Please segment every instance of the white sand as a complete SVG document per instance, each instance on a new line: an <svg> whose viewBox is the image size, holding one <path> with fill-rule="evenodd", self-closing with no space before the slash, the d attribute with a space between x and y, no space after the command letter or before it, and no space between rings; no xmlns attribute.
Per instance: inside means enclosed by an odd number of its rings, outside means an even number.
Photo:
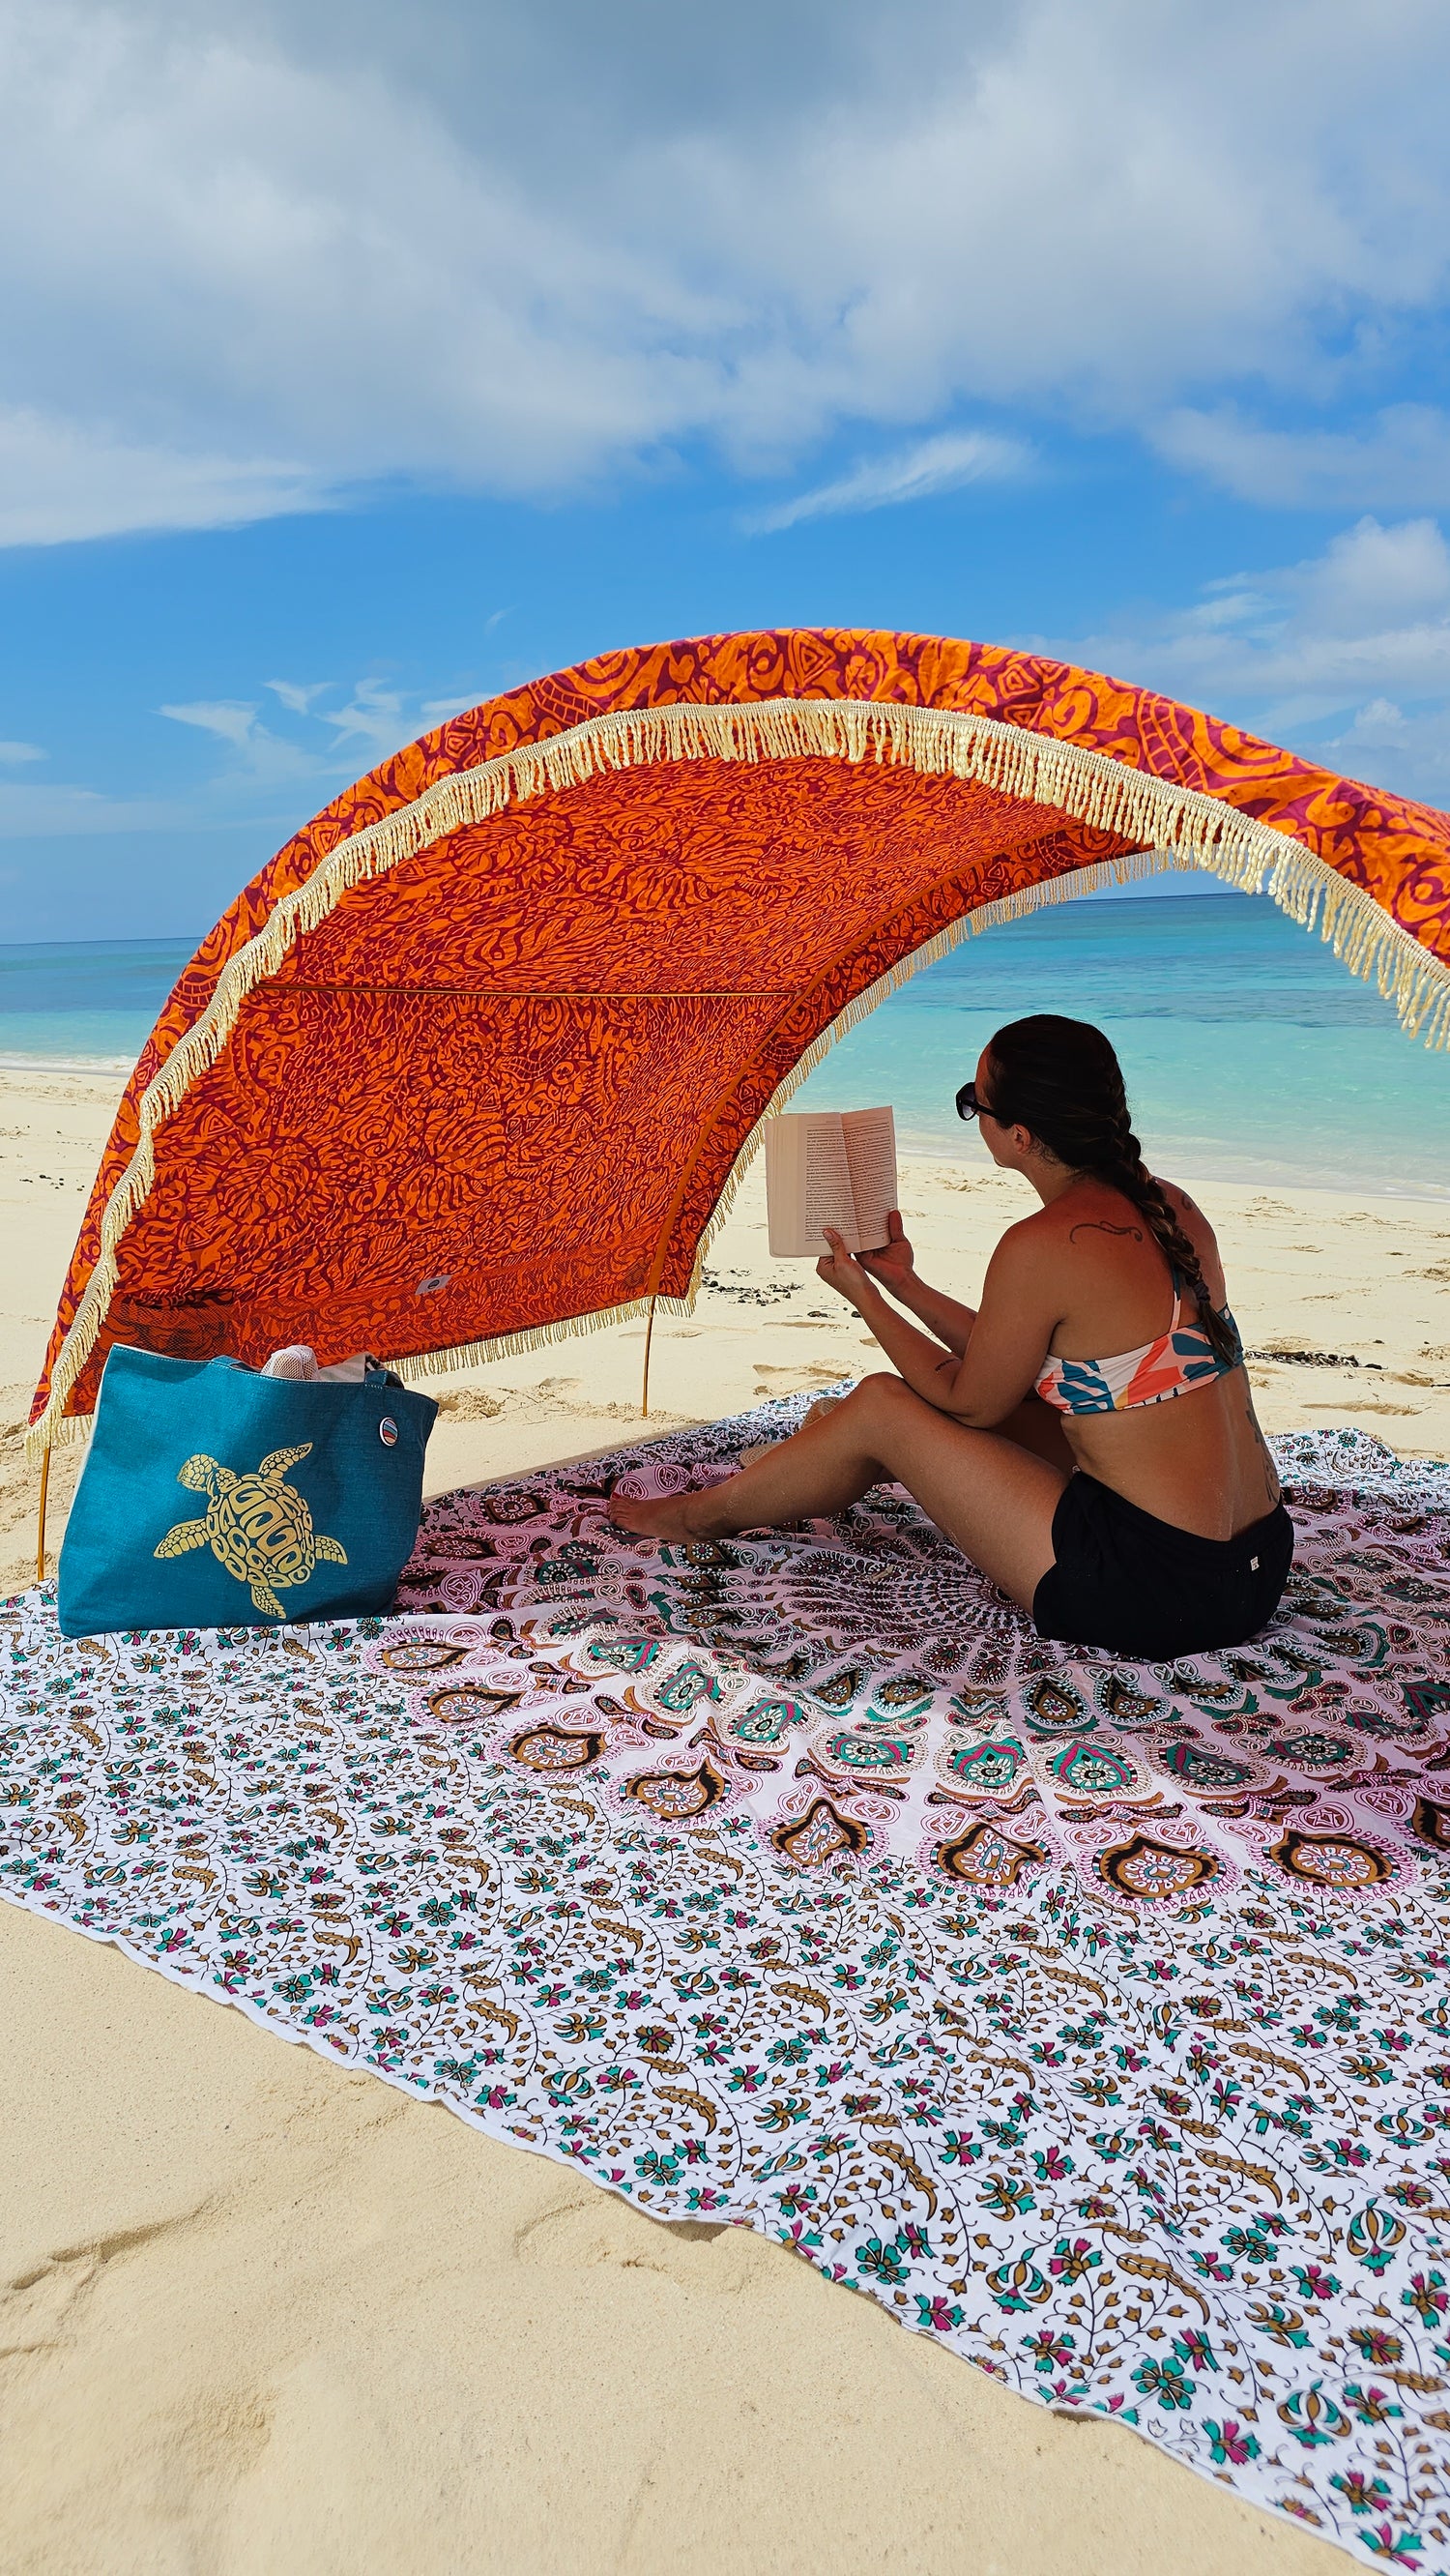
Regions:
<svg viewBox="0 0 1450 2576"><path fill-rule="evenodd" d="M0 1904L0 2135L7 2186L0 2200L0 2567L6 2576L314 2576L470 2571L906 2571L1068 2576L1331 2571L1343 2556L1172 2464L1120 2427L1046 2415L747 2231L661 2227L570 2173L317 2058L75 1936ZM1406 1454L1450 1454L1450 1205L1224 1189L1202 1182L1249 1346L1357 1357L1360 1367L1255 1364L1267 1428L1355 1420ZM35 1482L17 1438L114 1090L85 1076L5 1075L0 1088L0 1587L31 1579ZM769 1263L757 1180L742 1195L693 1323L657 1329L652 1376L657 1428L872 1367L876 1355L853 1318L831 1315L808 1266ZM447 1404L430 1452L429 1490L616 1443L636 1433L642 1330L633 1326L436 1383ZM904 1210L927 1274L972 1295L990 1242L1027 1203L967 1139L961 1162L910 1166ZM79 1452L56 1453L51 1538L58 1541Z"/></svg>

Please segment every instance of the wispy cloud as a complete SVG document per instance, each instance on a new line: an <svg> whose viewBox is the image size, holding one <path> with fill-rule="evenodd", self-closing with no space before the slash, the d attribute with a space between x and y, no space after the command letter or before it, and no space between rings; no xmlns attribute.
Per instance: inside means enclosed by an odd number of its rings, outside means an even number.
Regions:
<svg viewBox="0 0 1450 2576"><path fill-rule="evenodd" d="M207 737L225 751L211 777L174 797L125 797L69 783L45 784L0 778L0 841L149 832L207 831L247 821L254 828L283 828L300 790L324 795L434 722L477 701L467 692L423 703L372 678L353 683L344 703L329 711L316 703L333 684L268 683L296 728L290 737L260 723L258 703L226 698L166 703L156 713ZM0 741L0 761L29 764L47 757L39 746Z"/></svg>
<svg viewBox="0 0 1450 2576"><path fill-rule="evenodd" d="M1258 426L1230 407L1211 412L1182 409L1167 416L1152 433L1153 443L1170 462L1200 474L1236 497L1269 507L1438 508L1450 505L1450 414L1426 405L1405 404L1383 410L1368 429L1286 431Z"/></svg>
<svg viewBox="0 0 1450 2576"><path fill-rule="evenodd" d="M337 684L270 680L263 684L276 697L282 711L270 726L261 722L257 702L226 699L166 703L156 710L162 717L209 735L226 747L230 757L213 784L217 792L227 794L251 786L271 788L311 781L330 784L366 769L436 723L477 703L484 689L462 689L445 696L417 696L369 675L338 689L339 704L324 703Z"/></svg>
<svg viewBox="0 0 1450 2576"><path fill-rule="evenodd" d="M1388 526L1367 515L1309 560L1211 583L1197 600L1150 623L1086 635L1052 647L1068 658L1166 692L1242 722L1336 766L1441 805L1450 800L1450 547L1436 521L1424 517Z"/></svg>
<svg viewBox="0 0 1450 2576"><path fill-rule="evenodd" d="M281 679L273 679L264 683L289 711L297 715L308 715L314 701L325 694L335 684L331 682L301 684Z"/></svg>
<svg viewBox="0 0 1450 2576"><path fill-rule="evenodd" d="M161 529L194 529L230 526L328 505L324 480L312 471L241 454L232 457L134 441L101 425L90 425L54 412L0 406L0 547L41 545Z"/></svg>
<svg viewBox="0 0 1450 2576"><path fill-rule="evenodd" d="M258 710L256 706L232 701L200 701L198 702L163 704L158 711L164 717L212 734L238 748L244 747L251 740Z"/></svg>
<svg viewBox="0 0 1450 2576"><path fill-rule="evenodd" d="M431 728L477 705L488 692L478 686L422 701L417 711L424 727Z"/></svg>
<svg viewBox="0 0 1450 2576"><path fill-rule="evenodd" d="M333 728L337 745L356 742L365 746L376 756L383 756L407 738L407 726L403 717L404 699L401 693L371 679L356 683L350 703L336 710L318 709L321 721Z"/></svg>
<svg viewBox="0 0 1450 2576"><path fill-rule="evenodd" d="M1032 451L1020 441L987 433L942 433L881 457L863 461L845 475L746 518L744 524L754 533L777 532L808 520L837 514L867 512L926 499L980 481L998 482L1019 479L1031 469Z"/></svg>
<svg viewBox="0 0 1450 2576"><path fill-rule="evenodd" d="M227 745L233 757L217 785L276 788L328 774L328 765L314 750L279 735L258 721L259 709L255 704L229 700L165 703L156 711L166 719L206 733Z"/></svg>
<svg viewBox="0 0 1450 2576"><path fill-rule="evenodd" d="M123 832L170 831L193 819L179 803L166 799L114 797L77 786L0 782L0 839L108 836Z"/></svg>

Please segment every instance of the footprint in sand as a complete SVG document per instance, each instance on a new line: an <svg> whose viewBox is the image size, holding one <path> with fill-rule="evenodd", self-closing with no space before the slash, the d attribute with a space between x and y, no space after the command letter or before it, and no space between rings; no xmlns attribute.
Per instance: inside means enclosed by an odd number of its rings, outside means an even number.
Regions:
<svg viewBox="0 0 1450 2576"><path fill-rule="evenodd" d="M715 2297L740 2295L754 2247L740 2241L744 2231L697 2221L661 2222L600 2195L597 2201L565 2204L528 2221L513 2240L515 2260L571 2272L604 2268L651 2273L687 2293Z"/></svg>
<svg viewBox="0 0 1450 2576"><path fill-rule="evenodd" d="M1417 1414L1421 1407L1368 1401L1352 1397L1344 1397L1337 1404L1305 1403L1302 1409L1307 1413L1319 1413L1332 1416L1370 1414L1374 1415L1408 1417Z"/></svg>
<svg viewBox="0 0 1450 2576"><path fill-rule="evenodd" d="M756 1362L757 1395L778 1396L811 1391L837 1384L847 1372L838 1366L810 1362L769 1364Z"/></svg>

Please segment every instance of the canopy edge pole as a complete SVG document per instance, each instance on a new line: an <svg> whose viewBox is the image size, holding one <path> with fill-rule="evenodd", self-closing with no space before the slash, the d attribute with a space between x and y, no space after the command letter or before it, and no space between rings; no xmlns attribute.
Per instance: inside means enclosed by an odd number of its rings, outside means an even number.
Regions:
<svg viewBox="0 0 1450 2576"><path fill-rule="evenodd" d="M51 1448L48 1443L42 1455L38 1506L36 1579L38 1584L43 1584L45 1577L45 1549L48 1485L51 1457Z"/></svg>
<svg viewBox="0 0 1450 2576"><path fill-rule="evenodd" d="M649 1417L649 1378L651 1347L658 1291L651 1291L645 1334L642 1377L641 1416L646 1421Z"/></svg>

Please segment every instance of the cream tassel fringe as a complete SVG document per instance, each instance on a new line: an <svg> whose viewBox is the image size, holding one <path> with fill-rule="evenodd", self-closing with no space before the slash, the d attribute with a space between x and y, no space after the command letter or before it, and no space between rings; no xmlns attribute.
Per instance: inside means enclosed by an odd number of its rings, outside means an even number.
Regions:
<svg viewBox="0 0 1450 2576"><path fill-rule="evenodd" d="M976 930L1105 883L1168 866L1206 868L1242 890L1267 894L1307 930L1318 924L1341 958L1395 1003L1403 1026L1432 1046L1450 1046L1450 969L1399 927L1370 896L1297 841L1209 796L1182 788L1071 743L973 714L869 701L783 699L748 705L680 706L610 713L435 783L416 800L338 845L226 966L203 1013L176 1044L140 1101L138 1145L104 1212L98 1258L55 1366L47 1408L26 1439L32 1459L63 1437L64 1405L94 1346L118 1280L118 1250L125 1229L153 1187L155 1134L226 1047L247 995L277 972L300 935L321 925L350 888L378 878L448 834L519 802L633 766L694 759L760 761L812 757L897 763L919 772L975 779L1017 800L1036 802L1141 844L1127 859L1028 888L957 923L855 1003L818 1039L770 1105L775 1112L840 1035L919 968ZM525 1350L644 1311L636 1304L411 1362L429 1372ZM700 1251L716 1232L760 1133L758 1125L737 1162ZM689 1311L690 1298L658 1301L665 1312Z"/></svg>

